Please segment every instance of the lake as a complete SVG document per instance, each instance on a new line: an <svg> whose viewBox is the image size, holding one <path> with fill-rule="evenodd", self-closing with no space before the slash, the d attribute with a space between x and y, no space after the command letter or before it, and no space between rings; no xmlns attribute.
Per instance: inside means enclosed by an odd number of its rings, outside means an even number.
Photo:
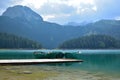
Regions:
<svg viewBox="0 0 120 80"><path fill-rule="evenodd" d="M81 59L85 61L81 63L67 63L51 64L47 64L29 65L21 65L17 66L17 65L12 66L10 65L4 66L0 66L0 80L36 80L120 80L120 50L52 50L53 51L57 51L68 52L72 53L80 51L79 52L79 54L74 54L73 53L72 58L79 59ZM36 58L33 56L33 52L36 51L47 51L45 52L52 51L50 50L0 50L0 59L5 59L18 58L16 59L24 58L28 59L29 58ZM18 55L19 54L21 55Z"/></svg>

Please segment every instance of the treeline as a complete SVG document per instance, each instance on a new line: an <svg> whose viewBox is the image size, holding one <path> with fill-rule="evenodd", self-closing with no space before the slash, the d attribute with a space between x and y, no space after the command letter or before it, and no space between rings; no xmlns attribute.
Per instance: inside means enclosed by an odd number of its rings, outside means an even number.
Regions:
<svg viewBox="0 0 120 80"><path fill-rule="evenodd" d="M38 43L34 41L24 38L13 35L5 33L0 33L0 48L6 48L4 49L9 48L16 48L14 49L18 48L16 49L21 48L35 49L38 48L36 49L41 48L42 48L41 44Z"/></svg>
<svg viewBox="0 0 120 80"><path fill-rule="evenodd" d="M74 39L69 40L62 43L59 47L59 48L64 49L116 49L120 48L120 40L118 40L112 37L104 35L88 35L90 36L86 36Z"/></svg>

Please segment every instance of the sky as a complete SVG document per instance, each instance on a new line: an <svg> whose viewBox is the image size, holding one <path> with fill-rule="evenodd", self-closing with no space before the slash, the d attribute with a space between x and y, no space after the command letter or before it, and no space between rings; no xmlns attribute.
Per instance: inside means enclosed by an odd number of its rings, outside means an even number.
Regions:
<svg viewBox="0 0 120 80"><path fill-rule="evenodd" d="M62 24L67 24L69 22L74 22L78 23L85 22L90 22L97 21L103 19L111 19L120 20L120 0L0 0L0 14L1 16L3 12L9 7L11 7L17 5L21 5L29 7L34 11L36 12L43 17L44 20L46 21Z"/></svg>

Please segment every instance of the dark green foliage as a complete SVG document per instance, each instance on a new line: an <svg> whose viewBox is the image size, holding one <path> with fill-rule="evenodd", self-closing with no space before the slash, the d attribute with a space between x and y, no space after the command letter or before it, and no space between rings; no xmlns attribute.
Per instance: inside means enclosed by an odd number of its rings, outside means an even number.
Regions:
<svg viewBox="0 0 120 80"><path fill-rule="evenodd" d="M64 57L64 53L60 52L34 52L34 54L35 58L42 59L47 59L45 58L49 59L62 58Z"/></svg>
<svg viewBox="0 0 120 80"><path fill-rule="evenodd" d="M29 48L27 49L31 48L29 49L36 48L41 48L41 45L38 43L28 39L20 37L13 35L12 35L5 33L0 33L0 48Z"/></svg>
<svg viewBox="0 0 120 80"><path fill-rule="evenodd" d="M89 35L91 36L86 36L75 39L73 39L66 41L62 44L58 47L60 48L65 49L109 49L120 48L120 40L118 40L112 37L104 35Z"/></svg>

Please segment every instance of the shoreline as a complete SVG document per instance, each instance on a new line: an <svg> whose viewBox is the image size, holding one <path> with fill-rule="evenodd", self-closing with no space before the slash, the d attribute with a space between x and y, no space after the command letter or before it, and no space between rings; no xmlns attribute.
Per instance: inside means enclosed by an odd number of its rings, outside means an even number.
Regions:
<svg viewBox="0 0 120 80"><path fill-rule="evenodd" d="M52 66L45 65L41 65L39 66L0 66L0 79L3 80L22 80L20 79L27 80L40 80L38 79L43 80L75 80L73 79L78 80L118 80L120 79L119 75L118 77L109 75L101 72L93 72L77 69L72 69L68 67Z"/></svg>
<svg viewBox="0 0 120 80"><path fill-rule="evenodd" d="M1 50L120 50L120 49L26 49L28 48L24 49L22 48L16 49L18 48L13 49L7 48L9 49L1 48L0 49Z"/></svg>

